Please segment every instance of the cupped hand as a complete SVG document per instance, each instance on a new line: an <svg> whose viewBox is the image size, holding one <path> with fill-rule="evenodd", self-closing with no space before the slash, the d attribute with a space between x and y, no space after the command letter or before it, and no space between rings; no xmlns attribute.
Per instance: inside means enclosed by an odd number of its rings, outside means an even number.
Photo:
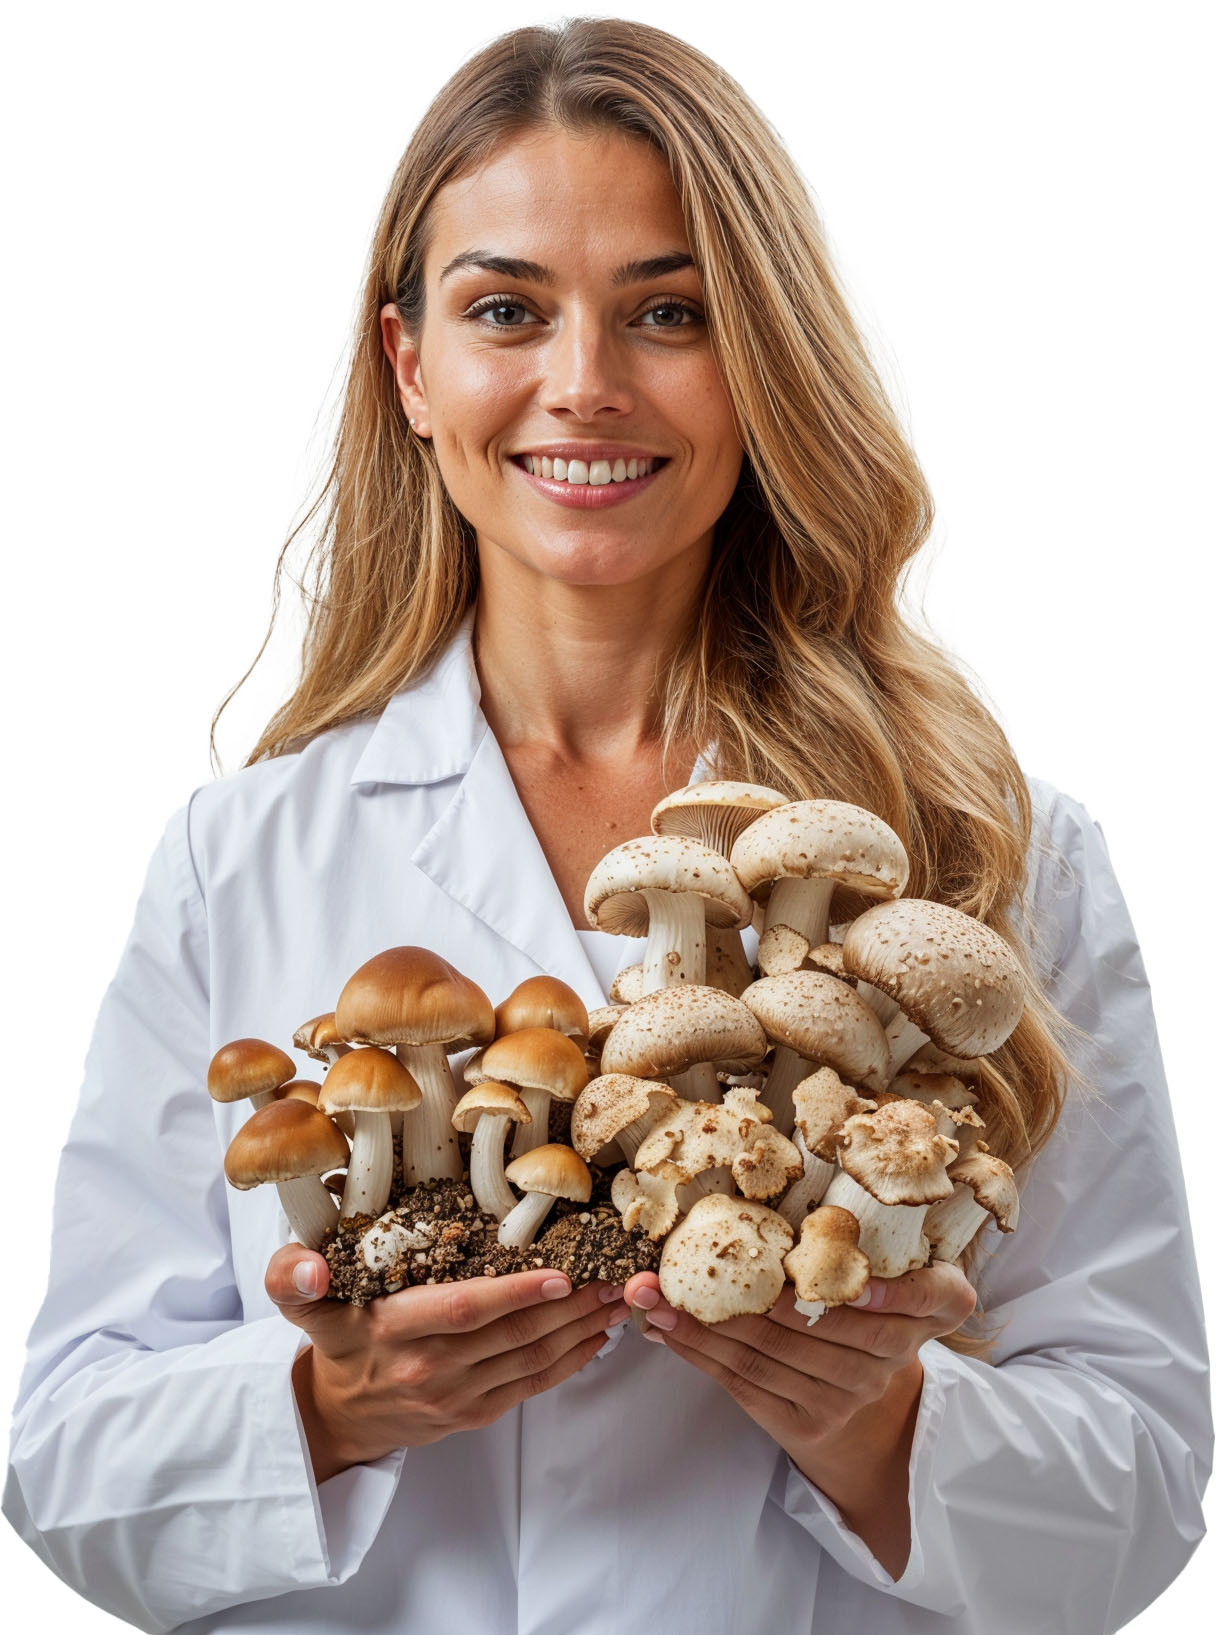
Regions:
<svg viewBox="0 0 1216 1635"><path fill-rule="evenodd" d="M787 1283L774 1307L766 1315L735 1318L710 1326L670 1306L660 1295L656 1273L639 1273L625 1285L625 1302L646 1311L649 1337L717 1381L751 1417L775 1438L807 1474L831 1464L836 1449L847 1446L849 1462L858 1458L860 1431L882 1451L897 1441L918 1398L921 1380L918 1352L928 1340L953 1332L973 1311L977 1295L960 1269L939 1263L894 1279L871 1278L861 1302L829 1310L812 1325L794 1308L795 1290Z"/></svg>
<svg viewBox="0 0 1216 1635"><path fill-rule="evenodd" d="M401 1447L426 1445L454 1432L488 1425L524 1399L554 1386L583 1367L602 1346L606 1328L629 1317L618 1290L596 1281L573 1292L565 1274L548 1269L407 1288L359 1307L326 1299L330 1273L323 1255L289 1243L273 1255L266 1274L266 1290L285 1318L306 1332L312 1344L296 1360L293 1380L317 1481Z"/></svg>

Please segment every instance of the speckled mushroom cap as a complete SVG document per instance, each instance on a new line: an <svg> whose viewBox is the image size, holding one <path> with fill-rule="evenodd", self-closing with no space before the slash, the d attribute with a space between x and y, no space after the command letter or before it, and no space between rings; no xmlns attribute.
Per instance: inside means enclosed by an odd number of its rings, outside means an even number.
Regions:
<svg viewBox="0 0 1216 1635"><path fill-rule="evenodd" d="M451 1121L456 1131L470 1133L483 1115L507 1118L517 1123L530 1124L533 1120L524 1100L515 1090L504 1084L491 1080L485 1080L473 1086L461 1097L452 1112Z"/></svg>
<svg viewBox="0 0 1216 1635"><path fill-rule="evenodd" d="M828 800L796 801L770 811L748 827L731 848L731 864L746 890L760 902L767 901L774 879L788 877L831 879L866 896L896 899L905 888L909 877L908 857L898 835L876 815L849 803Z"/></svg>
<svg viewBox="0 0 1216 1635"><path fill-rule="evenodd" d="M869 1280L870 1266L867 1258L858 1247L860 1232L859 1223L849 1211L834 1205L820 1205L802 1220L798 1244L784 1256L784 1270L794 1284L798 1298L805 1302L819 1301L830 1308L859 1298Z"/></svg>
<svg viewBox="0 0 1216 1635"><path fill-rule="evenodd" d="M592 1009L588 1014L588 1033L587 1056L598 1057L608 1036L619 1020L625 1013L625 1007L620 1005L609 1005Z"/></svg>
<svg viewBox="0 0 1216 1635"><path fill-rule="evenodd" d="M623 1167L614 1176L611 1188L611 1201L619 1212L626 1230L642 1229L654 1241L668 1233L679 1215L676 1182L644 1173L636 1173Z"/></svg>
<svg viewBox="0 0 1216 1635"><path fill-rule="evenodd" d="M963 1184L970 1188L977 1203L992 1214L1001 1232L1011 1232L1016 1229L1021 1211L1014 1173L1007 1163L989 1153L975 1152L958 1160L949 1167L952 1182Z"/></svg>
<svg viewBox="0 0 1216 1635"><path fill-rule="evenodd" d="M550 1028L578 1041L580 1048L584 1047L588 1033L588 1015L587 1008L574 989L560 979L546 975L539 975L522 981L495 1009L496 1037L528 1028Z"/></svg>
<svg viewBox="0 0 1216 1635"><path fill-rule="evenodd" d="M326 1076L317 1104L321 1111L331 1116L342 1111L373 1111L378 1112L411 1111L421 1103L422 1092L414 1077L391 1052L378 1046L348 1052L332 1066Z"/></svg>
<svg viewBox="0 0 1216 1635"><path fill-rule="evenodd" d="M760 979L743 992L742 1001L759 1020L769 1041L789 1048L804 1059L832 1067L847 1083L878 1089L884 1086L890 1070L890 1051L886 1033L871 1009L849 985L821 971L797 971Z"/></svg>
<svg viewBox="0 0 1216 1635"><path fill-rule="evenodd" d="M588 1083L587 1065L582 1051L574 1040L550 1027L533 1027L506 1034L488 1046L480 1057L479 1076L521 1088L545 1092L558 1101L573 1102Z"/></svg>
<svg viewBox="0 0 1216 1635"><path fill-rule="evenodd" d="M703 1323L712 1324L737 1316L766 1313L776 1302L786 1279L781 1259L793 1245L793 1228L775 1211L753 1201L711 1193L699 1199L666 1239L658 1273L662 1294L673 1307L690 1313Z"/></svg>
<svg viewBox="0 0 1216 1635"><path fill-rule="evenodd" d="M224 1165L228 1181L238 1189L247 1190L258 1185L323 1174L347 1164L349 1151L346 1139L333 1121L303 1100L289 1099L268 1104L249 1118L230 1143Z"/></svg>
<svg viewBox="0 0 1216 1635"><path fill-rule="evenodd" d="M207 1083L209 1093L217 1102L230 1103L256 1095L268 1094L296 1077L296 1065L286 1053L272 1044L256 1038L242 1038L230 1042L221 1047L212 1058L208 1068Z"/></svg>
<svg viewBox="0 0 1216 1635"><path fill-rule="evenodd" d="M657 835L629 840L609 853L595 866L586 886L585 910L589 923L598 929L629 936L646 936L650 912L642 893L647 890L697 894L704 901L706 924L742 928L751 923L752 905L726 859L713 849L680 835Z"/></svg>
<svg viewBox="0 0 1216 1635"><path fill-rule="evenodd" d="M653 1126L637 1149L633 1166L636 1171L644 1171L684 1183L708 1169L732 1165L740 1152L752 1145L772 1119L771 1110L759 1103L757 1090L732 1089L720 1103L677 1099Z"/></svg>
<svg viewBox="0 0 1216 1635"><path fill-rule="evenodd" d="M440 1045L452 1052L491 1041L494 1030L494 1012L488 998L478 986L434 952L414 945L388 949L364 963L348 980L339 997L335 1015L340 1038L355 1044L398 1045Z"/></svg>
<svg viewBox="0 0 1216 1635"><path fill-rule="evenodd" d="M761 1062L767 1050L763 1030L745 1004L722 991L699 985L690 984L652 992L625 1009L602 1049L601 1066L603 1073L625 1073L662 1080L699 1062L712 1062L728 1071L744 1072Z"/></svg>
<svg viewBox="0 0 1216 1635"><path fill-rule="evenodd" d="M580 1094L572 1110L570 1131L571 1145L587 1161L616 1138L621 1130L655 1112L661 1103L673 1104L679 1099L669 1085L621 1073L611 1073L592 1079Z"/></svg>
<svg viewBox="0 0 1216 1635"><path fill-rule="evenodd" d="M519 1190L528 1193L540 1193L579 1202L589 1201L593 1179L585 1163L572 1148L559 1143L547 1143L524 1153L506 1166L505 1177Z"/></svg>
<svg viewBox="0 0 1216 1635"><path fill-rule="evenodd" d="M838 1137L846 1121L858 1113L876 1110L876 1102L860 1097L831 1067L824 1067L800 1082L792 1093L796 1124L806 1145L814 1155L829 1163L835 1163Z"/></svg>
<svg viewBox="0 0 1216 1635"><path fill-rule="evenodd" d="M882 1204L926 1205L952 1196L953 1184L945 1169L958 1155L957 1143L937 1133L936 1119L929 1109L916 1101L900 1099L883 1104L876 1112L857 1114L847 1120L837 1140L837 1163L860 1186Z"/></svg>
<svg viewBox="0 0 1216 1635"><path fill-rule="evenodd" d="M728 857L738 836L768 810L788 803L788 796L768 787L730 780L706 780L688 786L667 796L656 805L651 815L651 828L656 835L676 834L692 838Z"/></svg>
<svg viewBox="0 0 1216 1635"><path fill-rule="evenodd" d="M982 922L945 905L917 898L875 905L851 924L843 945L845 966L855 975L890 995L913 1023L941 1049L965 1058L985 1055L997 1049L1012 1033L1024 1010L1025 994L1016 959L1005 941Z"/></svg>
<svg viewBox="0 0 1216 1635"><path fill-rule="evenodd" d="M328 1062L327 1049L344 1042L337 1029L335 1013L331 1011L312 1018L297 1028L293 1036L293 1046L315 1059Z"/></svg>

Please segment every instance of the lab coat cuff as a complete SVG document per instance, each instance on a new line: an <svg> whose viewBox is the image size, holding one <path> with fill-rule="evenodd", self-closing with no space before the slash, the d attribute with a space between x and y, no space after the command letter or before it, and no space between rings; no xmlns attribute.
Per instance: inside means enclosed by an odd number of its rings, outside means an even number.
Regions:
<svg viewBox="0 0 1216 1635"><path fill-rule="evenodd" d="M948 1351L935 1341L920 1349L923 1381L910 1460L908 1496L911 1526L910 1554L903 1572L897 1581L878 1561L861 1538L849 1529L836 1505L787 1458L782 1505L787 1514L799 1523L843 1570L859 1582L944 1616L960 1616L965 1606L956 1586L938 1581L926 1553L926 1540L933 1537L934 1494L931 1451L938 1438L951 1432L943 1422L949 1381Z"/></svg>

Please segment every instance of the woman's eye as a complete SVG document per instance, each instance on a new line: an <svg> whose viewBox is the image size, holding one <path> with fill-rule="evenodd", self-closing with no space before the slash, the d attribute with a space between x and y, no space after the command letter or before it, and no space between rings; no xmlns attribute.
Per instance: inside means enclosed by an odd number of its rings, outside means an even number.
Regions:
<svg viewBox="0 0 1216 1635"><path fill-rule="evenodd" d="M644 327L672 329L688 327L700 320L700 315L691 308L680 303L668 302L649 308L642 316L644 320L650 320Z"/></svg>
<svg viewBox="0 0 1216 1635"><path fill-rule="evenodd" d="M493 327L523 327L532 316L528 309L518 302L499 299L490 299L469 309L468 316L483 319Z"/></svg>

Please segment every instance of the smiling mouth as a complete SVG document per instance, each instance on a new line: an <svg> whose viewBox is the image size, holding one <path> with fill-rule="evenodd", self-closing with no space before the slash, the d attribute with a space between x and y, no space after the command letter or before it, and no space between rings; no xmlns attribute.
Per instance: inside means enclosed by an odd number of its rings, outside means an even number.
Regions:
<svg viewBox="0 0 1216 1635"><path fill-rule="evenodd" d="M531 476L572 485L593 487L628 483L653 474L668 463L667 458L659 457L583 461L576 459L569 460L524 454L514 457L514 462Z"/></svg>

